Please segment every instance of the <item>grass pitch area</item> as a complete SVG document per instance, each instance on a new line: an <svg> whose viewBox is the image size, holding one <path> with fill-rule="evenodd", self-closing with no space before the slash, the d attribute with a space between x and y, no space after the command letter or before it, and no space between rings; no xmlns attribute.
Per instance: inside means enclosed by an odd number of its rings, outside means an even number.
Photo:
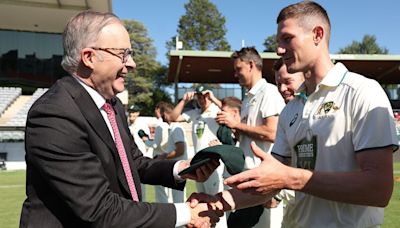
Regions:
<svg viewBox="0 0 400 228"><path fill-rule="evenodd" d="M23 201L25 198L25 171L0 171L0 228L14 228L19 226L19 220ZM400 162L396 162L394 166L395 184L392 198L388 206L385 210L385 221L382 228L394 228L399 227L398 215L400 214ZM147 194L147 201L154 202L155 198L154 193L154 188L151 186L146 186ZM187 195L189 196L195 189L195 183L191 181L188 181L187 186Z"/></svg>

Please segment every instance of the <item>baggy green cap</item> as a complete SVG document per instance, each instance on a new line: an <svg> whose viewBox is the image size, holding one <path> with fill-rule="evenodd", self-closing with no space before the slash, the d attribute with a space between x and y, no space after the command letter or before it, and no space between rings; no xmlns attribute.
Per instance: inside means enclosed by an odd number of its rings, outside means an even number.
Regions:
<svg viewBox="0 0 400 228"><path fill-rule="evenodd" d="M228 172L232 175L242 172L244 168L245 157L242 149L231 145L217 145L215 146L207 147L197 153L196 154L191 161L190 166L179 173L179 175L183 175L189 173L195 173L198 168L209 161L213 159L221 159L225 166Z"/></svg>
<svg viewBox="0 0 400 228"><path fill-rule="evenodd" d="M236 141L232 136L232 129L228 127L225 125L220 125L220 126L217 131L217 137L219 141L223 144L230 145L236 145Z"/></svg>

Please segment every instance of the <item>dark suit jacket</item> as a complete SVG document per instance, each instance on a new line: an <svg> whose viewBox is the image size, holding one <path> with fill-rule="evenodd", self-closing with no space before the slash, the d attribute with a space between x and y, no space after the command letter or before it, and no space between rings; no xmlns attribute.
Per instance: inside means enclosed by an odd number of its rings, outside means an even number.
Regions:
<svg viewBox="0 0 400 228"><path fill-rule="evenodd" d="M56 82L45 94L34 103L29 112L26 126L25 139L27 174L26 192L27 196L22 209L20 227L36 227L40 228L73 227L174 227L176 220L175 207L171 204L133 202L129 190L115 144L102 116L92 99L84 88L73 77L64 77ZM152 160L142 156L129 132L125 114L121 103L118 99L114 107L120 132L127 154L138 194L141 192L139 180L146 184L156 184L177 189L183 189L184 183L176 184L172 174L175 161Z"/></svg>

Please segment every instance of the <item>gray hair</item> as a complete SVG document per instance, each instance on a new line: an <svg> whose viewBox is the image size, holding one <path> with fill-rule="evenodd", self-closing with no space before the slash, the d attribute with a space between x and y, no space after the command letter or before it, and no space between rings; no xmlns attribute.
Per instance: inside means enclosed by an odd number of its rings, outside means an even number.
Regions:
<svg viewBox="0 0 400 228"><path fill-rule="evenodd" d="M231 54L231 59L236 60L236 59L240 59L242 61L248 62L253 61L255 64L256 68L260 71L262 71L263 66L263 62L261 57L255 47L243 47L241 50L233 52L232 56Z"/></svg>
<svg viewBox="0 0 400 228"><path fill-rule="evenodd" d="M100 31L106 26L113 23L122 23L118 17L111 13L104 13L92 11L84 11L79 13L75 16L69 20L67 24L63 33L63 44L64 52L63 59L61 63L62 67L68 72L72 74L76 72L79 64L81 60L80 52L83 48L88 47L92 45L97 41Z"/></svg>

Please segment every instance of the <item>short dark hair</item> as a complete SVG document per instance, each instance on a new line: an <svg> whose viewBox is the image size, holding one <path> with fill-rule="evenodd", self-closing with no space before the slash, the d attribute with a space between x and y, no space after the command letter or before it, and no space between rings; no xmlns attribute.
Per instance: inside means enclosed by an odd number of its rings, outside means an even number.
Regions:
<svg viewBox="0 0 400 228"><path fill-rule="evenodd" d="M273 70L275 71L279 71L281 67L282 67L284 63L283 64L283 60L284 59L280 58L276 60L273 65Z"/></svg>
<svg viewBox="0 0 400 228"><path fill-rule="evenodd" d="M242 101L236 97L232 96L228 96L228 97L223 98L221 102L222 104L222 106L227 106L233 108L237 108L240 112L241 108Z"/></svg>
<svg viewBox="0 0 400 228"><path fill-rule="evenodd" d="M167 102L163 101L160 101L155 105L155 109L161 109L161 106L165 105Z"/></svg>
<svg viewBox="0 0 400 228"><path fill-rule="evenodd" d="M300 24L303 26L306 26L306 20L305 18L310 16L319 18L326 25L327 29L326 34L327 41L329 44L331 26L329 17L326 10L319 4L315 2L311 1L303 1L293 4L292 4L282 9L279 14L277 18L277 24L284 20L292 18L298 19Z"/></svg>
<svg viewBox="0 0 400 228"><path fill-rule="evenodd" d="M255 47L244 47L238 51L233 52L232 56L230 57L234 60L239 59L242 61L248 62L252 61L254 62L257 69L261 71L262 71L263 65L262 59Z"/></svg>
<svg viewBox="0 0 400 228"><path fill-rule="evenodd" d="M164 103L160 108L160 113L166 113L164 112L168 113L171 113L173 111L174 107L172 104L165 102Z"/></svg>

